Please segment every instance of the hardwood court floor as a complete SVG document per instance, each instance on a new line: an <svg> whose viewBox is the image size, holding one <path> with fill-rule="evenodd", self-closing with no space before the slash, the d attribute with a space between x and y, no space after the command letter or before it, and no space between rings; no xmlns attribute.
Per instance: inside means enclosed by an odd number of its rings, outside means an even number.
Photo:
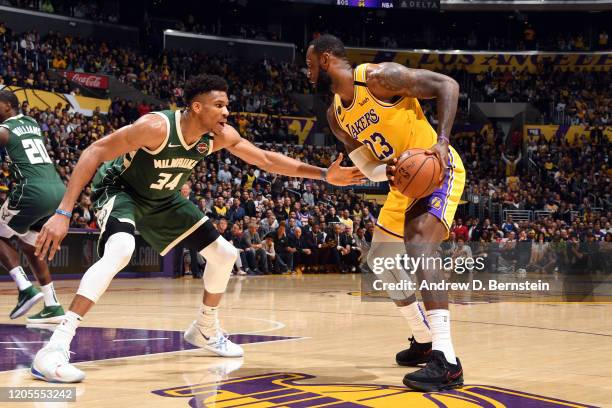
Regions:
<svg viewBox="0 0 612 408"><path fill-rule="evenodd" d="M387 302L362 302L358 292L360 275L306 275L232 278L221 312L223 326L229 333L241 333L234 338L245 345L244 359L221 359L187 347L182 341L180 332L189 325L200 302L202 282L190 279L150 279L116 280L85 320L73 343L73 361L88 374L85 382L77 385L77 404L22 403L9 406L156 407L297 407L320 406L345 407L503 407L612 406L612 304L484 303L451 305L452 328L455 347L464 367L466 387L459 392L444 394L425 394L407 391L400 380L410 369L395 366L394 354L407 345L408 328L393 305ZM49 385L30 378L26 368L35 352L49 335L44 331L24 328L25 318L12 321L7 317L16 300L13 282L0 284L0 386L36 386ZM67 306L78 285L78 281L57 281L56 285L61 303Z"/></svg>

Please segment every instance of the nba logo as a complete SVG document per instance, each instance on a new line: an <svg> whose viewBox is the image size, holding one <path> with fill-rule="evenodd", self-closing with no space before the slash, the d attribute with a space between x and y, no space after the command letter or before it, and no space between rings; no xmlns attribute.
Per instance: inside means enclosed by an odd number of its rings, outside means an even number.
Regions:
<svg viewBox="0 0 612 408"><path fill-rule="evenodd" d="M197 150L200 154L204 154L208 149L208 144L203 142L201 143L199 143L196 148Z"/></svg>

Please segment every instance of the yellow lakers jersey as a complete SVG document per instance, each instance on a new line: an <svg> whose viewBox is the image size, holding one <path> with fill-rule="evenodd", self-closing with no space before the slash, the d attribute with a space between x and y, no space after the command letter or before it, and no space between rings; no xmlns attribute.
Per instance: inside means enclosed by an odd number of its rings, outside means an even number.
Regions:
<svg viewBox="0 0 612 408"><path fill-rule="evenodd" d="M344 107L338 94L334 95L334 111L338 122L345 131L354 139L366 145L380 161L387 161L398 157L406 150L412 148L429 148L437 142L437 134L428 122L416 98L403 97L389 103L376 99L368 89L366 85L366 69L368 64L361 64L354 71L354 97L350 106Z"/></svg>

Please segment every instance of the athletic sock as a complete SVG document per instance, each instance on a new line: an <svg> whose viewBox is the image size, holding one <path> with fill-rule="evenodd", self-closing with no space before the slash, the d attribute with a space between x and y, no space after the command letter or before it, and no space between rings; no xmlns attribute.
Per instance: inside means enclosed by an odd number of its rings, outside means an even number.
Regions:
<svg viewBox="0 0 612 408"><path fill-rule="evenodd" d="M17 285L20 292L26 289L32 286L32 285L27 276L25 272L21 266L17 266L9 271L10 275Z"/></svg>
<svg viewBox="0 0 612 408"><path fill-rule="evenodd" d="M427 319L431 328L432 342L432 349L434 350L443 351L447 361L452 364L456 364L456 355L451 341L450 322L450 315L449 310L443 309L434 309L427 312Z"/></svg>
<svg viewBox="0 0 612 408"><path fill-rule="evenodd" d="M432 336L431 331L424 313L417 300L416 301L406 306L399 307L401 314L407 319L415 340L419 343L428 343L432 341Z"/></svg>
<svg viewBox="0 0 612 408"><path fill-rule="evenodd" d="M69 349L71 341L75 334L76 330L80 324L82 320L81 316L69 310L62 321L54 331L49 341L49 344L54 344L59 345L65 349Z"/></svg>
<svg viewBox="0 0 612 408"><path fill-rule="evenodd" d="M45 306L59 306L60 304L57 299L56 294L54 288L53 282L50 283L46 285L42 286L41 285L41 290L44 295L44 302Z"/></svg>
<svg viewBox="0 0 612 408"><path fill-rule="evenodd" d="M212 328L217 324L218 320L218 306L213 307L202 304L200 307L197 319L196 320L196 324L204 328Z"/></svg>

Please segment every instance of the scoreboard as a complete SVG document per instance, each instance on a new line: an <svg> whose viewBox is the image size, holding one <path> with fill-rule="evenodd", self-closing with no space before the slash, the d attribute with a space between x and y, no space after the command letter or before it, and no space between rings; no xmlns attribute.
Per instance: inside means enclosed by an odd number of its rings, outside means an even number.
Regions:
<svg viewBox="0 0 612 408"><path fill-rule="evenodd" d="M404 9L423 10L440 11L440 0L285 0L294 2L315 4L332 5L350 7L385 9Z"/></svg>
<svg viewBox="0 0 612 408"><path fill-rule="evenodd" d="M376 0L336 0L336 5L345 6L355 7L376 8L394 8L394 1Z"/></svg>

